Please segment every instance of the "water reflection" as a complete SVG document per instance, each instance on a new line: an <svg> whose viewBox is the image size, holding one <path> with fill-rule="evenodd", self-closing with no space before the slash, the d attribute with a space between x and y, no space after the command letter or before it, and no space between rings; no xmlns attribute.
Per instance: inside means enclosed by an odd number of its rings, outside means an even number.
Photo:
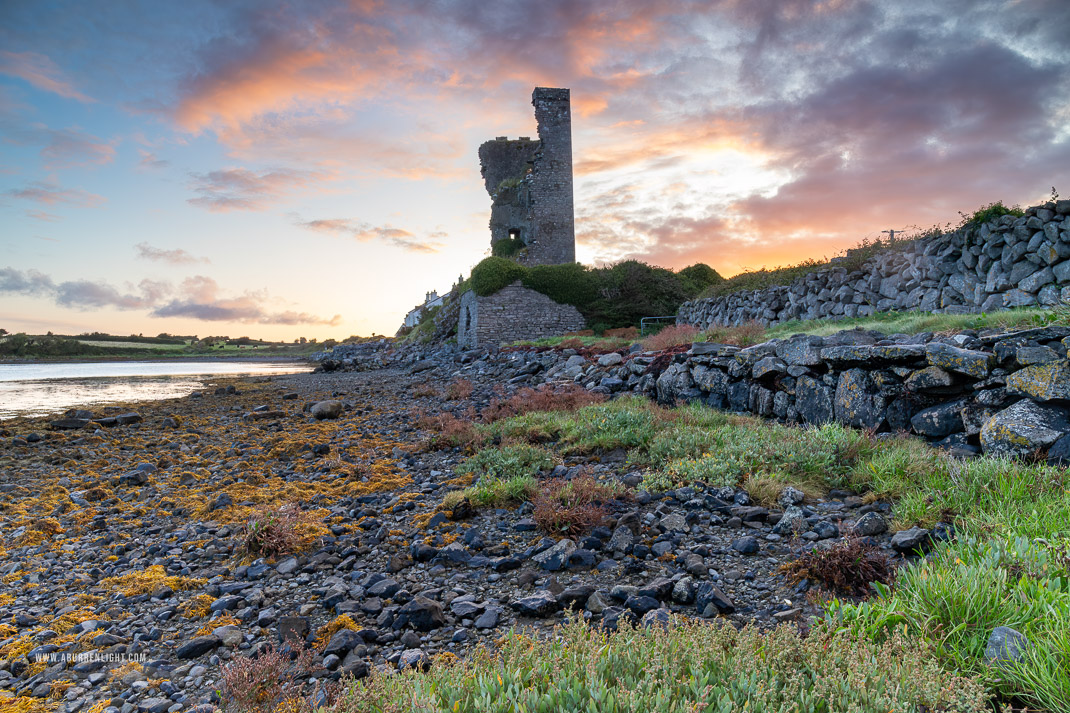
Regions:
<svg viewBox="0 0 1070 713"><path fill-rule="evenodd" d="M102 404L165 399L181 397L203 387L206 379L215 376L259 375L308 372L310 368L307 364L295 362L110 362L100 363L0 365L0 419L22 416L41 416L61 412L67 409Z"/></svg>

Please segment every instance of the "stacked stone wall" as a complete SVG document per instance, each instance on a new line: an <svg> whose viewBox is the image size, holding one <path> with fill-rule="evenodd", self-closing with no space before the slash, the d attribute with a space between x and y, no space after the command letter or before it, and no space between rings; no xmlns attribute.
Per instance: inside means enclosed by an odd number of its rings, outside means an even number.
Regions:
<svg viewBox="0 0 1070 713"><path fill-rule="evenodd" d="M461 296L458 326L458 344L466 348L481 346L494 346L515 341L559 336L569 332L585 329L585 320L575 307L557 303L541 293L525 288L516 282L491 295L484 297L477 296L472 290Z"/></svg>
<svg viewBox="0 0 1070 713"><path fill-rule="evenodd" d="M1029 208L1022 217L1002 216L983 224L916 241L870 258L856 271L842 267L843 259L831 261L830 267L805 276L788 285L687 302L678 311L677 322L701 327L732 326L754 321L768 325L794 320L831 319L869 316L878 312L916 310L941 313L988 312L1021 306L1051 306L1070 301L1070 199Z"/></svg>

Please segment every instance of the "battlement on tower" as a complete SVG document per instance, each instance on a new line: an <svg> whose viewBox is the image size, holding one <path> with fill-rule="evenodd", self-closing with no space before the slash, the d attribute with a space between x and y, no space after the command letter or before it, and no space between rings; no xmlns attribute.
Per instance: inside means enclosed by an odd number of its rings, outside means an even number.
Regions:
<svg viewBox="0 0 1070 713"><path fill-rule="evenodd" d="M561 88L535 88L532 97L539 139L497 137L480 145L479 155L485 187L492 199L490 224L492 248L496 254L505 254L526 265L575 262L575 243L570 96L570 90Z"/></svg>

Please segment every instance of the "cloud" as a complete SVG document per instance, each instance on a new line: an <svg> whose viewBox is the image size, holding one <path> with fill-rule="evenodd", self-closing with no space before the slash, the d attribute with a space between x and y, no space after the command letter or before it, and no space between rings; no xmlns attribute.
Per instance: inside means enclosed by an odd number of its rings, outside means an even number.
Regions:
<svg viewBox="0 0 1070 713"><path fill-rule="evenodd" d="M50 276L33 269L22 271L10 267L0 269L0 293L19 294L38 297L50 297L58 305L83 310L104 307L113 307L124 310L144 308L161 298L160 284L143 281L137 294L125 293L106 283L81 280L56 283Z"/></svg>
<svg viewBox="0 0 1070 713"><path fill-rule="evenodd" d="M194 256L183 249L164 249L155 247L146 242L142 242L135 246L138 258L153 261L162 262L173 265L184 265L210 262L207 258Z"/></svg>
<svg viewBox="0 0 1070 713"><path fill-rule="evenodd" d="M46 211L32 210L24 211L28 217L46 222L53 222L61 220L61 217Z"/></svg>
<svg viewBox="0 0 1070 713"><path fill-rule="evenodd" d="M138 149L140 157L137 167L140 170L164 169L170 165L170 161L160 158L153 153L142 149Z"/></svg>
<svg viewBox="0 0 1070 713"><path fill-rule="evenodd" d="M281 325L297 325L302 324L335 326L341 322L341 315L325 318L303 312L287 311L269 311L264 305L268 298L263 292L250 293L237 297L225 297L220 295L217 283L210 278L201 275L185 279L180 288L183 297L158 306L151 314L156 317L180 317L208 321L221 321Z"/></svg>
<svg viewBox="0 0 1070 713"><path fill-rule="evenodd" d="M45 55L33 52L18 53L7 51L0 51L0 73L21 78L39 89L83 102L93 102L93 99L76 90L51 59Z"/></svg>
<svg viewBox="0 0 1070 713"><path fill-rule="evenodd" d="M55 130L42 128L39 132L48 142L41 152L45 167L50 170L106 164L111 162L115 155L115 148L112 143L103 141L98 138L74 129Z"/></svg>
<svg viewBox="0 0 1070 713"><path fill-rule="evenodd" d="M0 293L7 293L37 296L48 294L56 288L50 277L38 271L32 269L25 272L10 268L0 268Z"/></svg>
<svg viewBox="0 0 1070 713"><path fill-rule="evenodd" d="M188 203L215 212L223 212L235 210L263 210L289 193L312 187L330 178L330 174L325 171L311 171L281 168L259 172L242 168L228 168L201 174L194 174L191 187L198 197L189 199Z"/></svg>
<svg viewBox="0 0 1070 713"><path fill-rule="evenodd" d="M249 292L239 296L228 296L222 292L215 280L205 276L195 276L185 279L177 288L167 281L142 280L135 286L128 286L125 291L103 281L77 280L56 283L51 277L36 270L22 271L9 267L0 269L0 294L14 294L51 299L57 306L84 311L108 308L126 311L148 310L151 317L178 317L204 321L252 323L271 325L339 325L342 320L340 315L326 318L305 312L270 309L267 305L275 301L265 291Z"/></svg>
<svg viewBox="0 0 1070 713"><path fill-rule="evenodd" d="M102 204L106 199L102 196L87 192L80 189L67 189L49 181L34 181L26 183L22 188L9 189L5 193L15 198L49 205L66 204L87 207L92 207Z"/></svg>
<svg viewBox="0 0 1070 713"><path fill-rule="evenodd" d="M297 225L316 231L350 237L361 242L377 240L411 252L430 253L437 253L444 244L435 240L418 240L414 234L406 230L389 226L375 226L365 222L342 218L338 219L321 219L304 222L298 221ZM437 232L428 237L445 237L445 233Z"/></svg>
<svg viewBox="0 0 1070 713"><path fill-rule="evenodd" d="M134 310L148 308L160 298L159 283L142 282L137 293L125 293L106 283L83 280L61 282L55 286L54 301L59 306L83 310L97 309L109 307L121 310Z"/></svg>

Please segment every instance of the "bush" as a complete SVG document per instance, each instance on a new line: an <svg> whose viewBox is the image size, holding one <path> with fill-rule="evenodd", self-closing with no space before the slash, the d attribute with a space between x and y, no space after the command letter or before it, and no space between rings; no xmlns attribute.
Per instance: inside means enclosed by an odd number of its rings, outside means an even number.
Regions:
<svg viewBox="0 0 1070 713"><path fill-rule="evenodd" d="M224 666L221 694L226 711L238 713L271 713L284 710L294 713L312 712L317 706L312 703L320 697L315 694L304 696L299 681L314 669L314 661L310 652L303 647L294 660L273 648L268 648L255 657L240 656ZM327 691L328 700L334 698L335 690Z"/></svg>
<svg viewBox="0 0 1070 713"><path fill-rule="evenodd" d="M676 273L678 277L685 284L685 289L689 296L694 296L710 285L721 282L725 279L712 268L705 264L699 263L682 269Z"/></svg>
<svg viewBox="0 0 1070 713"><path fill-rule="evenodd" d="M548 450L524 443L514 443L499 447L485 448L467 459L454 470L458 475L472 475L479 481L485 478L498 480L524 476L535 476L538 472L552 468L558 462L558 458Z"/></svg>
<svg viewBox="0 0 1070 713"><path fill-rule="evenodd" d="M584 474L570 481L555 479L546 482L535 497L533 517L537 526L552 535L576 537L601 524L608 512L603 504L616 498L616 491L599 482L589 475Z"/></svg>
<svg viewBox="0 0 1070 713"><path fill-rule="evenodd" d="M525 267L495 254L472 268L471 287L479 296L487 296L518 280L526 287L546 295L556 302L575 306L589 323L599 331L638 325L643 317L674 315L683 301L695 297L702 288L721 279L713 269L699 263L677 273L633 260L625 261L609 267L589 268L577 263Z"/></svg>
<svg viewBox="0 0 1070 713"><path fill-rule="evenodd" d="M508 285L522 279L526 271L524 267L512 261L502 257L487 257L473 268L470 280L472 289L480 296L488 296L499 291Z"/></svg>
<svg viewBox="0 0 1070 713"><path fill-rule="evenodd" d="M688 345L697 340L700 334L699 330L694 326L683 324L681 325L671 325L664 328L655 334L644 339L642 343L643 347L646 351L660 351L687 344Z"/></svg>
<svg viewBox="0 0 1070 713"><path fill-rule="evenodd" d="M868 544L856 537L846 537L826 549L818 548L803 554L797 559L784 565L781 569L797 580L810 579L821 583L837 594L851 596L866 596L873 593L872 583L889 584L894 576L894 568L884 551L878 545Z"/></svg>
<svg viewBox="0 0 1070 713"><path fill-rule="evenodd" d="M295 553L307 547L309 543L302 531L310 524L312 518L296 503L289 503L281 507L267 506L260 508L246 523L239 534L240 548L244 554L255 557L276 557Z"/></svg>
<svg viewBox="0 0 1070 713"><path fill-rule="evenodd" d="M924 644L897 634L878 645L848 632L830 632L819 626L806 638L787 625L765 633L750 627L737 631L730 623L679 623L667 628L632 629L625 623L617 633L608 634L588 628L582 621L571 621L540 640L515 632L503 636L495 653L479 648L463 661L433 667L427 674L401 676L378 670L352 687L336 706L335 713L423 711L462 713L511 713L515 711L597 711L607 713L650 711L846 711L872 713L931 711L980 713L987 710L983 686L973 679L941 670Z"/></svg>
<svg viewBox="0 0 1070 713"><path fill-rule="evenodd" d="M532 412L573 412L585 406L604 402L607 397L601 394L593 393L576 384L566 384L556 387L545 383L537 388L525 387L506 400L496 400L483 409L481 416L482 420L487 423Z"/></svg>
<svg viewBox="0 0 1070 713"><path fill-rule="evenodd" d="M540 265L529 268L523 278L524 286L548 296L556 302L575 306L582 311L598 298L599 290L597 274L578 262L555 265Z"/></svg>

